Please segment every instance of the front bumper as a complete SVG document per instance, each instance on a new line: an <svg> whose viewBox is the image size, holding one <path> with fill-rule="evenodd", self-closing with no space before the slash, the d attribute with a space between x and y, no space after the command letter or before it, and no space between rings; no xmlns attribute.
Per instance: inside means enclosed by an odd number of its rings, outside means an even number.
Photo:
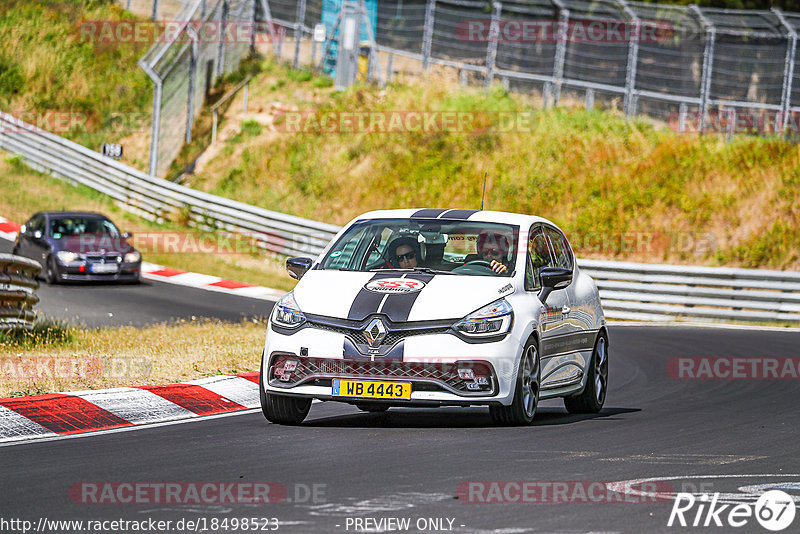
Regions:
<svg viewBox="0 0 800 534"><path fill-rule="evenodd" d="M521 344L513 331L500 340L487 343L469 343L452 334L442 333L427 335L417 335L400 340L395 347L402 345L402 356L398 358L396 350L390 351L391 357L345 356L345 336L340 333L314 328L305 328L291 335L282 334L268 327L263 363L265 391L282 395L307 397L351 403L362 402L409 406L474 405L509 404L513 393L513 382L521 351ZM391 382L410 382L412 386L411 398L406 400L337 396L333 395L332 381L336 379L343 379ZM294 369L286 376L282 370L287 359L294 361ZM472 369L472 377L463 375L465 369Z"/></svg>
<svg viewBox="0 0 800 534"><path fill-rule="evenodd" d="M141 270L141 262L131 263L120 263L116 272L104 273L100 273L92 272L91 263L80 261L65 264L57 262L56 266L62 280L67 281L102 282L135 282L140 280Z"/></svg>

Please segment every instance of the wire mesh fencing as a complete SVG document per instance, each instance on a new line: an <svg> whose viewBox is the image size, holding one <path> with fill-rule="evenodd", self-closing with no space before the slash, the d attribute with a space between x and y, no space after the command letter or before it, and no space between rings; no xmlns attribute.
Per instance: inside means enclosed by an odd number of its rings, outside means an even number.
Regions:
<svg viewBox="0 0 800 534"><path fill-rule="evenodd" d="M191 142L193 123L200 112L207 96L217 79L238 69L242 60L249 54L253 46L256 33L255 20L255 2L251 0L195 0L185 2L176 14L174 20L160 20L163 29L156 42L138 62L154 83L154 91L149 173L154 176L163 176L180 152L184 144Z"/></svg>
<svg viewBox="0 0 800 534"><path fill-rule="evenodd" d="M433 65L455 69L462 83L489 85L498 81L514 91L539 94L545 106L558 104L566 98L593 107L618 109L628 116L645 115L665 122L674 130L724 133L797 134L800 128L800 85L796 49L800 14L771 11L729 10L645 3L628 0L377 0L377 18L373 46L380 54L371 57L379 63L369 70L384 84L413 61L412 75L424 73ZM264 0L272 14L272 21L293 36L297 51L308 45L314 25L326 19L326 10L341 8L335 0L320 0ZM291 59L284 49L281 58Z"/></svg>

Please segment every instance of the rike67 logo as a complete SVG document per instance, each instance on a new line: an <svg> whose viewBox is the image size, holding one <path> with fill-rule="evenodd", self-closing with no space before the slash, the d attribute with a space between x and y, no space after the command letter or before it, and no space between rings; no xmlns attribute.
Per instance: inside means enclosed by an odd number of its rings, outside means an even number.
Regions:
<svg viewBox="0 0 800 534"><path fill-rule="evenodd" d="M704 494L697 496L691 493L677 493L668 521L667 526L698 527L707 527L711 526L739 528L752 523L753 517L764 528L771 531L782 531L792 524L796 513L795 503L792 497L784 491L778 490L770 490L762 494L755 503L725 504L718 504L719 492L712 495Z"/></svg>

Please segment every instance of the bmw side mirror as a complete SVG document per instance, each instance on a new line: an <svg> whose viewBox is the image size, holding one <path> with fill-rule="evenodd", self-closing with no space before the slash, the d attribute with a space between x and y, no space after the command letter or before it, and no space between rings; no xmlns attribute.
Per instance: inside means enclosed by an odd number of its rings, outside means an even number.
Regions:
<svg viewBox="0 0 800 534"><path fill-rule="evenodd" d="M542 303L545 303L549 295L552 291L565 288L570 285L573 278L573 274L572 270L562 268L550 267L544 267L540 273L542 284L542 289L539 298Z"/></svg>
<svg viewBox="0 0 800 534"><path fill-rule="evenodd" d="M307 257L294 257L287 259L286 264L287 271L291 277L299 281L303 276L311 267L313 260Z"/></svg>

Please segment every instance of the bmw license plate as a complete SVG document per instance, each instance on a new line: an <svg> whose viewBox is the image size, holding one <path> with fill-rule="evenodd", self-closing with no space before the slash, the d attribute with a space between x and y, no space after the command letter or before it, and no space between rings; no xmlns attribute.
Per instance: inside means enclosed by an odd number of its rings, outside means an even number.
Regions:
<svg viewBox="0 0 800 534"><path fill-rule="evenodd" d="M334 379L332 382L332 392L333 396L339 396L372 398L410 400L412 387L411 383L401 382L392 382L349 380Z"/></svg>
<svg viewBox="0 0 800 534"><path fill-rule="evenodd" d="M92 273L104 274L111 273L118 273L118 265L114 264L91 264L90 269Z"/></svg>

